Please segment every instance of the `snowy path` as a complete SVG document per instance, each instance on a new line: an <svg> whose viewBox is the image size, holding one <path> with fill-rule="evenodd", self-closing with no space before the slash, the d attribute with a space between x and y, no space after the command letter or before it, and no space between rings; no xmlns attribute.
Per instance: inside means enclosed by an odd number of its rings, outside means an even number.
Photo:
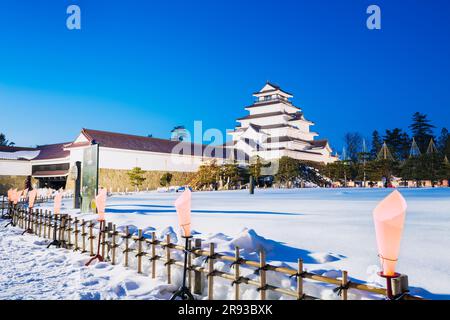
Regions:
<svg viewBox="0 0 450 320"><path fill-rule="evenodd" d="M99 263L92 267L85 267L84 263L88 260L88 256L62 249L46 249L47 241L32 235L21 235L22 231L17 228L4 228L5 221L0 221L0 299L25 299L30 300L41 299L55 300L64 299L163 299L169 296L171 292L164 292L164 288L174 290L173 286L159 286L156 281L152 281L147 277L137 275L135 271L126 269L120 266L112 266L106 263Z"/></svg>

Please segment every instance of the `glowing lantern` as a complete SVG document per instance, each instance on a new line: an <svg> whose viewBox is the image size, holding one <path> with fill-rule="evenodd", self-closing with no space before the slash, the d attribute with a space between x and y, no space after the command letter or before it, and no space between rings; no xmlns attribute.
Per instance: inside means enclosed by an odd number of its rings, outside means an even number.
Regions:
<svg viewBox="0 0 450 320"><path fill-rule="evenodd" d="M59 192L55 195L54 200L54 213L55 215L60 214L61 205L62 199L62 195L64 195L60 192Z"/></svg>
<svg viewBox="0 0 450 320"><path fill-rule="evenodd" d="M105 219L106 197L107 199L107 190L103 188L104 189L100 189L98 194L95 198L95 200L97 211L99 215L98 220L100 221L104 221Z"/></svg>
<svg viewBox="0 0 450 320"><path fill-rule="evenodd" d="M23 191L17 191L17 189L14 189L14 196L13 201L14 205L17 205L20 200L20 199L22 192Z"/></svg>
<svg viewBox="0 0 450 320"><path fill-rule="evenodd" d="M7 192L8 201L11 202L13 202L13 190L11 189L10 188Z"/></svg>
<svg viewBox="0 0 450 320"><path fill-rule="evenodd" d="M37 191L38 190L34 189L29 192L29 208L33 208L34 207L34 203L37 196Z"/></svg>
<svg viewBox="0 0 450 320"><path fill-rule="evenodd" d="M190 229L191 225L191 192L189 188L186 188L182 195L175 201L175 205L177 212L178 216L179 224L183 231L183 237L191 237L191 231Z"/></svg>
<svg viewBox="0 0 450 320"><path fill-rule="evenodd" d="M395 270L400 248L400 244L404 223L407 206L406 202L402 195L398 191L394 191L382 201L378 205L373 212L377 242L379 256L382 268L381 276L392 277L396 275Z"/></svg>

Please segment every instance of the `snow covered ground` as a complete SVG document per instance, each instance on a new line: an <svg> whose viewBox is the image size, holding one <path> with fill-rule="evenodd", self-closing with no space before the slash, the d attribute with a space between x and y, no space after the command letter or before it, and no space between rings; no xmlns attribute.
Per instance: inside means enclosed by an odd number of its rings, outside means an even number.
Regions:
<svg viewBox="0 0 450 320"><path fill-rule="evenodd" d="M372 209L392 190L374 189L304 189L288 190L270 189L257 191L252 197L245 191L198 192L193 194L193 229L197 232L196 236L218 244L218 251L231 252L233 244L243 247L246 256L257 260L256 250L260 247L266 248L268 261L274 264L284 261L294 267L298 258L303 257L307 271L339 277L339 270L347 270L352 281L360 281L378 284L384 283L376 274L378 267L375 237L372 220ZM167 298L176 286L162 285L164 276L152 281L149 277L136 275L135 270L127 270L120 266L113 267L102 263L90 268L82 267L87 257L58 249L46 250L39 239L33 236L20 236L15 229L0 228L0 298L65 298L69 299L92 298L128 298ZM433 299L450 299L450 189L401 189L409 205L397 271L408 275L412 294L416 294ZM144 229L155 228L158 234L164 233L170 225L177 231L177 219L173 202L179 194L173 193L142 192L130 195L118 195L108 198L107 219L120 226L131 225ZM305 291L309 294L324 298L336 298L330 287L306 286ZM269 279L284 287L293 285L289 279ZM256 290L244 290L243 297L257 297ZM229 287L224 285L222 298L232 297ZM24 253L23 245L37 258L29 258ZM353 291L351 298L370 298ZM64 202L65 208L71 207L69 199ZM86 220L94 215L81 215ZM74 210L65 209L64 211L76 214ZM181 277L175 274L177 285ZM57 281L62 276L65 282Z"/></svg>

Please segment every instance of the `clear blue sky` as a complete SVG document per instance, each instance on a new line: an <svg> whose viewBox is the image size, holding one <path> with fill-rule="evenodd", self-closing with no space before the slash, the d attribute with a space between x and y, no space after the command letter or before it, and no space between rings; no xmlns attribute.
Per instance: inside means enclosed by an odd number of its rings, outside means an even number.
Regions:
<svg viewBox="0 0 450 320"><path fill-rule="evenodd" d="M251 93L261 88L268 79L295 95L294 101L316 125L313 129L340 151L345 131L359 131L369 137L372 130L407 126L414 111L426 112L438 127L450 126L450 2L445 0L425 0L269 1L207 0L183 1L29 0L1 0L0 8L0 130L20 146L71 141L83 127L145 135L150 133L158 137L168 137L173 126L183 124L191 128L194 120L203 120L204 128L232 129L236 119L245 115L244 107L252 102ZM369 31L366 27L366 7L376 3L382 8L382 31ZM66 27L66 9L69 4L78 4L82 11L82 31L69 31Z"/></svg>

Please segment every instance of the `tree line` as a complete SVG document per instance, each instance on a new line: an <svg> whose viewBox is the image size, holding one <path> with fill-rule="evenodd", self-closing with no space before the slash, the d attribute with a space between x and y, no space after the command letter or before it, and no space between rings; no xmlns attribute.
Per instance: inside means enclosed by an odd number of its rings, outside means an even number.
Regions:
<svg viewBox="0 0 450 320"><path fill-rule="evenodd" d="M400 128L386 129L383 135L378 130L373 131L370 146L368 146L360 133L355 132L347 133L344 138L344 149L339 161L326 166L325 172L331 179L345 182L349 180L374 182L384 180L388 186L393 177L398 177L405 181L415 181L417 186L423 185L423 181L430 181L434 185L450 178L450 167L449 163L450 153L450 136L447 128L442 128L439 135L435 136L435 127L424 113L417 112L412 115L412 122L409 127L410 133Z"/></svg>

